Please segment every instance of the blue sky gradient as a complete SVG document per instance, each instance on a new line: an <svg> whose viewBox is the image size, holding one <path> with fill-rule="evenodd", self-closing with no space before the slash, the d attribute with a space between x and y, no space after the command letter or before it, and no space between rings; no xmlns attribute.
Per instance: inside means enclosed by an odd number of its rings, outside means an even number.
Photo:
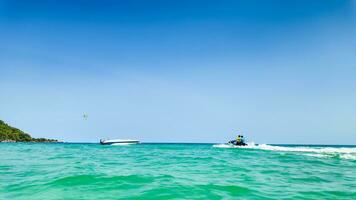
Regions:
<svg viewBox="0 0 356 200"><path fill-rule="evenodd" d="M131 138L149 142L223 142L235 137L236 131L241 131L252 141L259 143L306 143L329 144L356 144L356 1L331 0L297 1L241 1L131 1L0 1L0 119L26 131L35 137L46 137L76 142L83 141L93 142L103 138ZM82 114L87 113L89 118L83 121Z"/></svg>

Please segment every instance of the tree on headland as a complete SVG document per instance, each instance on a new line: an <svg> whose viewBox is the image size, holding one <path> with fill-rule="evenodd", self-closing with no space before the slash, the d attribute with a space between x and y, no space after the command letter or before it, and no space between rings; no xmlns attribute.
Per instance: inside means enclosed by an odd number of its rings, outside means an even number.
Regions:
<svg viewBox="0 0 356 200"><path fill-rule="evenodd" d="M5 123L4 121L0 120L0 142L4 141L19 142L58 142L57 140L42 138L33 138L28 134L24 132L19 129L13 127Z"/></svg>

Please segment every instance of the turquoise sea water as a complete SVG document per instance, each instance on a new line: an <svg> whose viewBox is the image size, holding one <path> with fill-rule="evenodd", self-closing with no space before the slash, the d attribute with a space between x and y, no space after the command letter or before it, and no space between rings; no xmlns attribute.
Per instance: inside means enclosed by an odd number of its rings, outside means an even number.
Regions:
<svg viewBox="0 0 356 200"><path fill-rule="evenodd" d="M133 199L356 199L356 147L314 146L277 146L265 145L257 146L253 145L246 148L230 148L225 145L199 144L143 144L128 146L103 146L96 144L40 144L2 143L0 147L0 199Z"/></svg>

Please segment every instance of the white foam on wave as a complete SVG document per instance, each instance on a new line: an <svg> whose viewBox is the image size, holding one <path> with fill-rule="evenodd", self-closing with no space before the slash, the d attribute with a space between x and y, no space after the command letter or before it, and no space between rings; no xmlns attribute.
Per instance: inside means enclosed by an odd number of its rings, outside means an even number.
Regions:
<svg viewBox="0 0 356 200"><path fill-rule="evenodd" d="M256 149L272 151L289 152L298 152L305 153L305 155L316 157L321 157L319 158L326 157L338 156L341 158L353 160L356 160L356 147L319 147L297 146L277 146L264 144L256 145L252 142L245 146L241 146L237 147L232 145L226 144L218 144L214 145L214 147L219 148L239 148Z"/></svg>
<svg viewBox="0 0 356 200"><path fill-rule="evenodd" d="M348 154L344 154L339 156L342 158L352 160L356 160L356 155Z"/></svg>
<svg viewBox="0 0 356 200"><path fill-rule="evenodd" d="M323 158L330 157L330 155L320 154L305 154L305 155L313 157Z"/></svg>

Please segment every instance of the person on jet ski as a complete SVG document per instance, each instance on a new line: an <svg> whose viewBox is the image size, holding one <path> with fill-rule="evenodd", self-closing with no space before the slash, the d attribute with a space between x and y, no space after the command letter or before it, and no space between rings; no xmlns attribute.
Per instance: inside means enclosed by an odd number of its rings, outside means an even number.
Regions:
<svg viewBox="0 0 356 200"><path fill-rule="evenodd" d="M238 135L237 139L231 143L235 144L233 145L244 146L246 145L244 141L243 135Z"/></svg>
<svg viewBox="0 0 356 200"><path fill-rule="evenodd" d="M237 141L237 144L240 145L244 145L245 144L244 141L243 135L239 135L239 137Z"/></svg>
<svg viewBox="0 0 356 200"><path fill-rule="evenodd" d="M230 144L231 144L239 146L244 146L248 145L246 144L242 135L238 135L236 139L237 140L232 140L227 143Z"/></svg>
<svg viewBox="0 0 356 200"><path fill-rule="evenodd" d="M236 140L236 145L239 145L241 142L241 135L238 135L237 139Z"/></svg>

